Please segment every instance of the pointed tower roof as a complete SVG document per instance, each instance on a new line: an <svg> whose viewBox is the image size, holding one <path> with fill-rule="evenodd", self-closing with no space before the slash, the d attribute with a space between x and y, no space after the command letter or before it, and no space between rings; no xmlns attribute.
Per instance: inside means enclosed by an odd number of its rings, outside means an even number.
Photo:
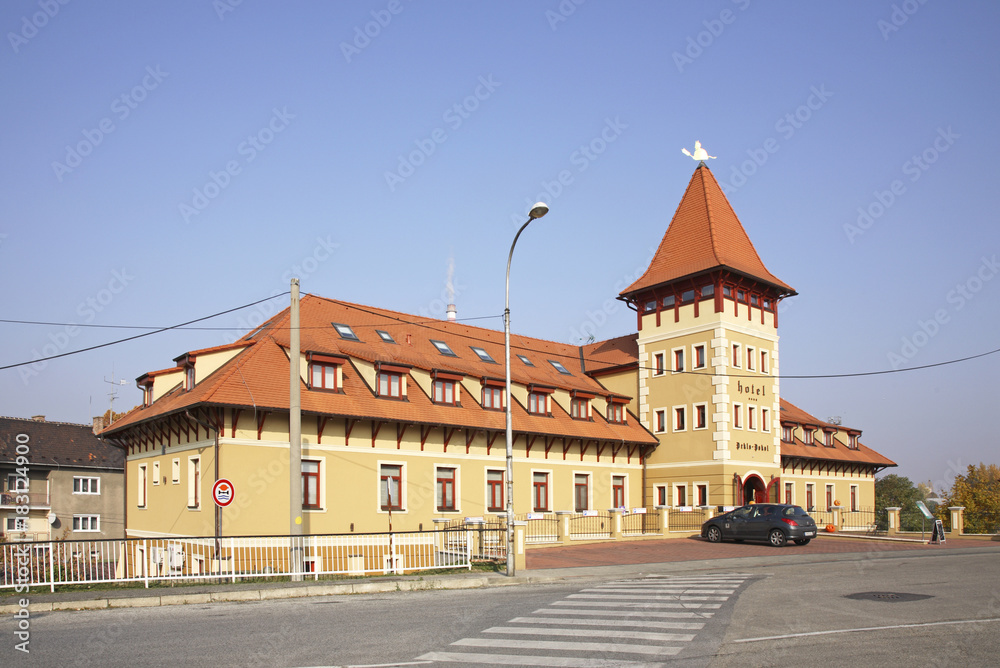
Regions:
<svg viewBox="0 0 1000 668"><path fill-rule="evenodd" d="M622 296L632 295L642 290L714 269L723 268L734 271L772 286L786 294L796 294L793 288L770 273L761 260L747 234L710 169L702 161L696 169L671 222L646 272L630 286L621 292Z"/></svg>

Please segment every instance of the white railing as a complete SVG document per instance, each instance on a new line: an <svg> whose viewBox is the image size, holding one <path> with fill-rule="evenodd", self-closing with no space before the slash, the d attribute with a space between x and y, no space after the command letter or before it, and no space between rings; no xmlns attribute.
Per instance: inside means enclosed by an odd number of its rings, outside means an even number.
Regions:
<svg viewBox="0 0 1000 668"><path fill-rule="evenodd" d="M484 550L484 536L470 529L399 533L245 537L142 538L113 540L24 542L0 544L0 588L48 585L53 592L56 585L110 582L143 582L147 588L150 581L223 579L235 582L240 579L267 577L318 578L322 575L340 575L397 574L414 571L447 568L471 568L471 560L487 552L495 558L495 545Z"/></svg>

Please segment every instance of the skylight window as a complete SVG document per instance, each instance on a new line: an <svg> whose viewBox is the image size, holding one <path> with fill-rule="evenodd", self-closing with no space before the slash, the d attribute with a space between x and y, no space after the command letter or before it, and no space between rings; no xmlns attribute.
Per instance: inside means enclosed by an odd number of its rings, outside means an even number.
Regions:
<svg viewBox="0 0 1000 668"><path fill-rule="evenodd" d="M471 348L480 359L485 362L495 364L496 362L489 354L484 348L472 346Z"/></svg>
<svg viewBox="0 0 1000 668"><path fill-rule="evenodd" d="M376 332L382 340L388 343L396 343L393 338L388 332L381 330L376 330Z"/></svg>
<svg viewBox="0 0 1000 668"><path fill-rule="evenodd" d="M457 356L445 342L436 340L431 340L431 342L438 350L442 355L448 356L457 357Z"/></svg>
<svg viewBox="0 0 1000 668"><path fill-rule="evenodd" d="M551 365L561 374L566 375L572 375L566 368L563 364L557 361L553 360L548 360Z"/></svg>
<svg viewBox="0 0 1000 668"><path fill-rule="evenodd" d="M517 356L526 366L533 367L535 366L526 356L519 354Z"/></svg>
<svg viewBox="0 0 1000 668"><path fill-rule="evenodd" d="M350 326L336 323L331 323L342 339L356 341L361 341L353 331Z"/></svg>

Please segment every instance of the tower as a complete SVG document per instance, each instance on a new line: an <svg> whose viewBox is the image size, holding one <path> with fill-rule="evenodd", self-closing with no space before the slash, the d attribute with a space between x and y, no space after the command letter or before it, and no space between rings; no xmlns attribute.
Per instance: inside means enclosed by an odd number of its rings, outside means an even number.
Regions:
<svg viewBox="0 0 1000 668"><path fill-rule="evenodd" d="M709 168L701 161L695 171L674 216L646 272L618 296L637 312L639 418L661 441L647 460L646 497L658 505L682 506L737 505L752 501L777 500L781 468L778 366L778 302L797 293L767 270Z"/></svg>

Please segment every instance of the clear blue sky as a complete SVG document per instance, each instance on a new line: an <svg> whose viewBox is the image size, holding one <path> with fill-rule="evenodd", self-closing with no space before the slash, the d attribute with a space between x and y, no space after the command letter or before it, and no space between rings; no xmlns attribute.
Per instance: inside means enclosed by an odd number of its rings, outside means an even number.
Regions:
<svg viewBox="0 0 1000 668"><path fill-rule="evenodd" d="M634 332L634 316L612 299L650 260L696 165L679 151L700 139L716 160L709 161L768 268L800 292L782 310L780 364L783 374L838 374L929 364L1000 348L1000 238L995 213L1000 6L991 2L764 3L756 1L689 3L637 2L266 2L259 0L70 3L11 1L0 4L2 101L0 131L0 318L146 327L176 324L283 292L296 273L305 292L438 317L452 256L459 317L500 329L506 254L518 223L535 199L546 199L552 211L523 234L514 259L511 294L514 331L562 342ZM900 463L900 474L947 483L968 464L995 461L998 356L906 374L831 380L785 380L781 394L810 412L863 430L862 440ZM114 407L126 410L140 400L133 379L186 351L223 343L288 303L286 298L201 324L228 330L172 332L0 374L1 414L83 422L107 408L111 376L128 379ZM120 338L138 331L2 324L2 366Z"/></svg>

